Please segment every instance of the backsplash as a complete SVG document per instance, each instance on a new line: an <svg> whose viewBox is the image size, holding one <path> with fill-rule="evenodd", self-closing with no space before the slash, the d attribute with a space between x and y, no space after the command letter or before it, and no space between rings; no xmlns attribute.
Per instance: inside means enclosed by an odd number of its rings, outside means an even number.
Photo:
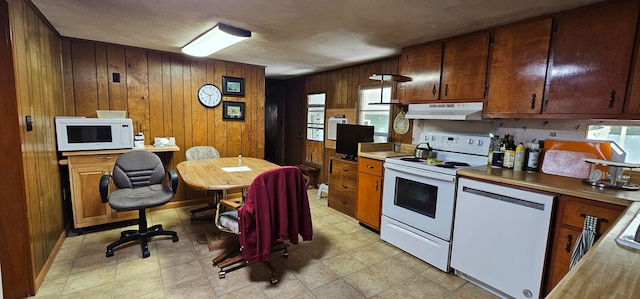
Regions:
<svg viewBox="0 0 640 299"><path fill-rule="evenodd" d="M533 119L493 119L473 121L429 120L415 119L412 124L414 126L412 139L412 143L416 144L422 132L449 132L487 135L491 133L503 136L508 132L513 135L516 143L528 143L553 137L560 138L585 138L588 126L595 124L638 125L638 121L592 120L555 120Z"/></svg>

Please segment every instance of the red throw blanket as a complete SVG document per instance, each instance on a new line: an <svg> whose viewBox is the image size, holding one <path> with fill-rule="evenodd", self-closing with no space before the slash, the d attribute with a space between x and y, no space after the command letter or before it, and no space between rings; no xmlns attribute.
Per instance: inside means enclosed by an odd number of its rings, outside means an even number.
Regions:
<svg viewBox="0 0 640 299"><path fill-rule="evenodd" d="M238 216L239 228L239 238L243 257L247 263L251 263L267 261L272 251L273 243L278 240L288 240L293 244L298 244L298 234L306 241L311 240L313 234L311 217L305 182L302 174L298 168L290 166L284 166L264 172L255 178L248 190L243 205L239 210Z"/></svg>

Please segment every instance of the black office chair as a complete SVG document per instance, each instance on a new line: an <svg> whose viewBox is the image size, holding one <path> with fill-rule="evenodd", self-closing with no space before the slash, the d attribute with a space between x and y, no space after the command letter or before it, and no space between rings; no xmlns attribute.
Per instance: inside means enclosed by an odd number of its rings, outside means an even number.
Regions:
<svg viewBox="0 0 640 299"><path fill-rule="evenodd" d="M133 151L122 155L117 159L111 175L102 175L100 182L100 192L103 203L108 203L113 209L120 211L139 210L138 230L129 230L121 232L121 238L107 246L106 257L114 256L114 248L130 241L140 240L143 258L150 257L147 243L150 238L161 235L171 236L174 243L179 240L176 232L163 230L162 225L158 224L147 228L146 209L163 205L170 201L176 192L178 184L178 177L176 171L168 170L170 186L162 184L165 172L162 162L156 154L144 151ZM109 195L109 181L110 177L118 189L113 191Z"/></svg>
<svg viewBox="0 0 640 299"><path fill-rule="evenodd" d="M186 150L185 155L185 161L204 159L209 159L220 158L220 154L214 147L210 146L194 146ZM216 209L216 205L220 198L226 198L226 191L214 191L214 195L212 199L207 206L194 209L190 210L191 216L191 222L202 220L213 221L213 215L207 216L196 216L196 213L212 210Z"/></svg>

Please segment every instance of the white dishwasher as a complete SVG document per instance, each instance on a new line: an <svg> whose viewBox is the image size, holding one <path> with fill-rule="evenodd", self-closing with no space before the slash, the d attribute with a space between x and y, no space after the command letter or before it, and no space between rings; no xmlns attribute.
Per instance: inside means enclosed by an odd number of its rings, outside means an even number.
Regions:
<svg viewBox="0 0 640 299"><path fill-rule="evenodd" d="M460 177L458 184L452 246L451 266L456 274L485 289L501 297L526 298L539 298L541 294L542 277L550 226L551 212L555 196L502 186L468 179Z"/></svg>

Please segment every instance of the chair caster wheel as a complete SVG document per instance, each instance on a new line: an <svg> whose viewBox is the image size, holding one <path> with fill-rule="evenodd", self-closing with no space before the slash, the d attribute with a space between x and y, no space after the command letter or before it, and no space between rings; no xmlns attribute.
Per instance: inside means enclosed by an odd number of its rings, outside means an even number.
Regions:
<svg viewBox="0 0 640 299"><path fill-rule="evenodd" d="M283 256L285 257L289 257L289 253L288 249L285 249L283 252Z"/></svg>
<svg viewBox="0 0 640 299"><path fill-rule="evenodd" d="M106 252L106 257L112 257L114 255L114 251L113 250L109 250L109 248Z"/></svg>
<svg viewBox="0 0 640 299"><path fill-rule="evenodd" d="M172 242L178 242L179 240L178 236L177 235L172 237Z"/></svg>
<svg viewBox="0 0 640 299"><path fill-rule="evenodd" d="M270 279L270 283L272 284L276 284L278 282L278 278L275 276L271 276Z"/></svg>
<svg viewBox="0 0 640 299"><path fill-rule="evenodd" d="M150 256L150 252L149 252L148 248L144 248L143 251L142 255L144 259L145 258L148 258Z"/></svg>
<svg viewBox="0 0 640 299"><path fill-rule="evenodd" d="M219 275L219 279L224 279L225 277L226 272L225 271L221 271L217 274Z"/></svg>

